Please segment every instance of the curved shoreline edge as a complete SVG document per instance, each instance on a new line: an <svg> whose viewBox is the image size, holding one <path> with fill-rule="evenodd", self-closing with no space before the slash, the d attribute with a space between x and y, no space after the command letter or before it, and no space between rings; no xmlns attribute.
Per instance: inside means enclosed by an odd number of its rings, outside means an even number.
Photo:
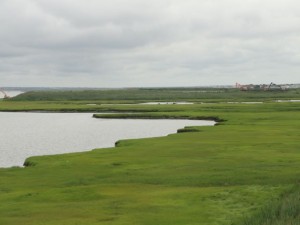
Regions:
<svg viewBox="0 0 300 225"><path fill-rule="evenodd" d="M135 114L121 113L114 113L110 114L93 114L94 119L95 118L108 119L178 119L197 120L208 120L215 121L216 123L216 125L222 122L226 122L227 120L219 118L218 116L184 116L186 115L178 116L177 114L177 116L166 114L162 115L158 114L159 115L151 114L152 115L133 113Z"/></svg>
<svg viewBox="0 0 300 225"><path fill-rule="evenodd" d="M159 116L152 116L140 114L123 114L118 113L114 114L93 114L93 118L100 119L150 119L148 120L155 119L159 119L166 120L170 119L187 120L199 120L214 121L215 123L216 124L210 126L215 126L220 125L220 122L225 122L226 120L218 118L220 117L200 116L195 117L183 116L171 116L167 115ZM178 128L176 132L167 134L168 135L172 134L176 134L190 132L200 132L201 130L196 128L199 127L203 127L198 125L194 125L196 126L186 126L182 128ZM33 161L29 161L33 157L42 157L47 155L40 155L38 156L31 156L25 159L24 164L23 162L23 167L19 168L33 167L38 164ZM114 146L110 148L115 148L119 147L120 143L125 140L128 140L126 139L122 139L115 141ZM81 153L93 151L95 149L90 149L90 150L79 152L72 152L59 154L57 155L62 155L76 153ZM135 139L139 139L148 138L146 137L143 137L139 138L132 138ZM105 149L105 147L103 148L95 148L98 149ZM155 137L148 137L151 138L157 138ZM159 137L164 137L162 136L156 136ZM11 168L13 167L9 167L7 168ZM17 166L12 166L15 167Z"/></svg>

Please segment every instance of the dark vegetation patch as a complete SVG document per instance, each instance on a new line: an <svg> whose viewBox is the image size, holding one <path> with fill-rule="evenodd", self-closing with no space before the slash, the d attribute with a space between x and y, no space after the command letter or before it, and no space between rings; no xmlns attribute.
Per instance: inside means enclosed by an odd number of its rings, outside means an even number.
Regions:
<svg viewBox="0 0 300 225"><path fill-rule="evenodd" d="M200 129L195 127L184 127L186 128L178 129L177 132L178 133L193 132L200 132Z"/></svg>
<svg viewBox="0 0 300 225"><path fill-rule="evenodd" d="M37 163L30 160L31 159L26 159L23 165L25 167L31 167L36 166Z"/></svg>

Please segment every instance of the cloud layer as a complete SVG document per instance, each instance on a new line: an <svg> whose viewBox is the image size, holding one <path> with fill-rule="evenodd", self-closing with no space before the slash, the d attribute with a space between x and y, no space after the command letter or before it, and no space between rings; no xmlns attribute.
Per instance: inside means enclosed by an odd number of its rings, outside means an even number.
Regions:
<svg viewBox="0 0 300 225"><path fill-rule="evenodd" d="M109 1L89 0L0 0L0 86L79 86L102 87L153 86L191 86L233 84L237 81L244 83L299 83L300 62L300 2L295 0L260 1L256 0L154 0L150 1L140 0L113 0Z"/></svg>

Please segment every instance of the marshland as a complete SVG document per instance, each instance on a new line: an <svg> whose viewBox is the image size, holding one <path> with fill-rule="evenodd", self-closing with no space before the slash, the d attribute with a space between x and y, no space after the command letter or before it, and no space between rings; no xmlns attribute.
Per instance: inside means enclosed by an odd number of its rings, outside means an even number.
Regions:
<svg viewBox="0 0 300 225"><path fill-rule="evenodd" d="M300 172L299 132L300 122L300 102L278 102L278 100L299 100L300 89L296 89L280 92L246 92L218 89L222 94L214 92L201 92L197 89L163 89L160 91L154 90L151 96L151 90L117 90L85 92L80 91L44 93L44 92L25 93L14 98L0 102L0 110L7 112L89 112L94 114L95 123L100 119L185 119L194 120L209 119L217 122L216 126L204 126L190 125L176 133L161 137L119 140L115 147L94 149L90 151L65 154L28 157L25 162L26 167L0 168L0 224L12 225L17 224L33 225L44 224L111 224L115 225L122 224L241 224L249 225L264 224L299 224L300 218L299 182ZM195 104L170 104L142 105L137 103L163 101L187 101ZM244 104L240 102L264 102L255 104ZM227 103L233 101L237 104Z"/></svg>

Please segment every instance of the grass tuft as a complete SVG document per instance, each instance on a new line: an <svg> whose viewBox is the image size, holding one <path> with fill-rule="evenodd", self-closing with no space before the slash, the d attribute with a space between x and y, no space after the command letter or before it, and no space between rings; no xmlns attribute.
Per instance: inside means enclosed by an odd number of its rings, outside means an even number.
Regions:
<svg viewBox="0 0 300 225"><path fill-rule="evenodd" d="M245 225L300 225L300 189L299 185L298 185L284 193L278 198L271 201L267 206L263 208L258 212L250 217L247 218L240 224Z"/></svg>

